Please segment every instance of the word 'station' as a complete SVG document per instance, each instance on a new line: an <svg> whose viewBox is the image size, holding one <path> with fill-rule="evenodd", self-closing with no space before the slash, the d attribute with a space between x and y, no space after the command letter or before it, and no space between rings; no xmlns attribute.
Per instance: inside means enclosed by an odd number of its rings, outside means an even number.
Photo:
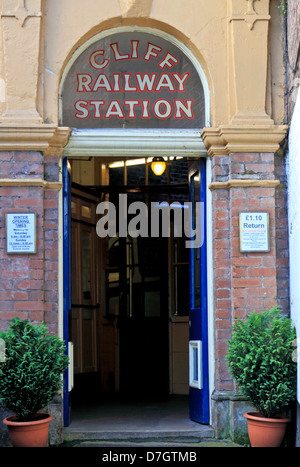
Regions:
<svg viewBox="0 0 300 467"><path fill-rule="evenodd" d="M150 34L142 33L119 33L102 39L90 46L80 54L71 67L65 80L62 93L62 124L78 128L200 128L204 126L204 95L201 80L192 63L180 49L166 40Z"/></svg>

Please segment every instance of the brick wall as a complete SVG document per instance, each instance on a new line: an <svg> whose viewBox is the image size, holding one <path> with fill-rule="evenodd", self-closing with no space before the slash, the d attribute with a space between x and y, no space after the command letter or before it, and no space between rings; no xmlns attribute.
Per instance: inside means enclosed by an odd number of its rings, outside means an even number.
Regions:
<svg viewBox="0 0 300 467"><path fill-rule="evenodd" d="M288 309L288 234L286 200L285 171L282 157L267 153L237 153L222 157L214 157L212 162L213 182L225 182L229 180L244 180L246 185L235 187L234 185L228 188L214 189L212 193L213 203L213 237L215 333L216 391L230 391L234 389L232 379L228 373L226 361L227 341L230 337L232 324L235 318L244 318L250 311L267 309L278 303L286 312ZM270 253L240 253L239 242L239 213L243 211L268 211L270 215ZM281 187L255 186L247 186L247 180L273 180L281 179Z"/></svg>
<svg viewBox="0 0 300 467"><path fill-rule="evenodd" d="M58 189L45 189L43 182L45 178L55 181L58 177L58 171L57 158L51 157L46 158L39 152L0 152L0 194L0 329L6 329L8 322L15 316L29 319L33 322L45 321L51 332L57 333L58 289ZM37 221L37 252L33 254L21 254L7 255L6 250L5 212L35 212ZM22 186L23 180L26 185L27 183L38 186Z"/></svg>

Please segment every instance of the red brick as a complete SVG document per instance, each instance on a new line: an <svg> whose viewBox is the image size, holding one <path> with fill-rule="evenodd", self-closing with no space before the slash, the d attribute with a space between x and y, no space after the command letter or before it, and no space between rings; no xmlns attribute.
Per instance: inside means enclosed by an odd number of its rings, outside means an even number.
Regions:
<svg viewBox="0 0 300 467"><path fill-rule="evenodd" d="M43 311L43 302L41 301L16 301L14 304L14 310L17 311Z"/></svg>
<svg viewBox="0 0 300 467"><path fill-rule="evenodd" d="M215 296L217 299L230 298L231 293L230 289L215 289Z"/></svg>
<svg viewBox="0 0 300 467"><path fill-rule="evenodd" d="M277 281L276 276L272 277L263 278L263 286L266 287L276 287L277 283Z"/></svg>
<svg viewBox="0 0 300 467"><path fill-rule="evenodd" d="M270 297L275 297L276 295L276 287L258 287L247 291L249 292L248 293L248 296L251 297L259 297L263 298Z"/></svg>
<svg viewBox="0 0 300 467"><path fill-rule="evenodd" d="M266 267L262 267L258 268L248 268L248 273L249 277L272 277L276 276L276 269L271 267L270 268Z"/></svg>
<svg viewBox="0 0 300 467"><path fill-rule="evenodd" d="M24 207L28 208L41 207L43 206L43 199L39 198L25 198L21 197L23 198L16 198L14 201L14 206L17 207L24 208Z"/></svg>
<svg viewBox="0 0 300 467"><path fill-rule="evenodd" d="M233 304L234 308L255 309L263 307L263 299L261 298L244 298L246 299L241 298L239 299L235 299L233 300Z"/></svg>
<svg viewBox="0 0 300 467"><path fill-rule="evenodd" d="M29 272L29 278L32 279L43 279L44 275L44 270L42 269L30 269Z"/></svg>
<svg viewBox="0 0 300 467"><path fill-rule="evenodd" d="M233 278L232 281L232 286L235 287L261 287L262 283L262 279L260 278Z"/></svg>
<svg viewBox="0 0 300 467"><path fill-rule="evenodd" d="M243 266L247 267L252 266L260 266L262 262L262 260L261 256L255 256L255 254L252 255L254 256L242 256L238 258L235 258L233 264L236 266Z"/></svg>
<svg viewBox="0 0 300 467"><path fill-rule="evenodd" d="M225 278L221 277L223 278L219 278L214 281L214 284L216 288L230 288L231 286L231 280L227 278Z"/></svg>
<svg viewBox="0 0 300 467"><path fill-rule="evenodd" d="M233 288L232 291L232 297L235 298L244 298L248 296L248 293L246 288Z"/></svg>
<svg viewBox="0 0 300 467"><path fill-rule="evenodd" d="M27 279L27 280L18 281L18 283L16 284L18 288L23 289L30 290L36 290L43 289L43 281L41 280L31 280Z"/></svg>

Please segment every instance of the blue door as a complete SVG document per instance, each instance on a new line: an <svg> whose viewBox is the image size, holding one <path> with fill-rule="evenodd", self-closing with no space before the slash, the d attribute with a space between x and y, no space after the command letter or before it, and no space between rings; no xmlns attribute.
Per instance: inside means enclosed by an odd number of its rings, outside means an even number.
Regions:
<svg viewBox="0 0 300 467"><path fill-rule="evenodd" d="M63 158L62 174L63 178L63 290L63 337L66 347L66 352L68 352L69 332L69 318L71 311L71 253L71 175L67 158ZM64 373L64 388L63 392L64 410L64 426L68 426L70 417L69 400L69 371L67 367Z"/></svg>
<svg viewBox="0 0 300 467"><path fill-rule="evenodd" d="M198 232L199 244L190 250L190 311L189 321L190 325L189 342L189 390L190 418L195 421L204 424L209 424L209 390L208 367L208 333L207 310L207 249L206 226L206 160L202 158L191 166L189 173L190 195L190 201L192 204L192 228Z"/></svg>

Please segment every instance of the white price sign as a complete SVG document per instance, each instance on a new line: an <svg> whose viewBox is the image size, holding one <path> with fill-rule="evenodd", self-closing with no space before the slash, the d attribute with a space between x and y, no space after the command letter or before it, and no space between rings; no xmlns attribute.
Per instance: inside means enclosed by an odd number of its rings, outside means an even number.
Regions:
<svg viewBox="0 0 300 467"><path fill-rule="evenodd" d="M239 215L240 244L240 252L266 252L270 251L269 226L269 212L244 212Z"/></svg>
<svg viewBox="0 0 300 467"><path fill-rule="evenodd" d="M6 213L6 223L7 253L11 254L15 253L24 254L29 254L36 253L36 213Z"/></svg>

